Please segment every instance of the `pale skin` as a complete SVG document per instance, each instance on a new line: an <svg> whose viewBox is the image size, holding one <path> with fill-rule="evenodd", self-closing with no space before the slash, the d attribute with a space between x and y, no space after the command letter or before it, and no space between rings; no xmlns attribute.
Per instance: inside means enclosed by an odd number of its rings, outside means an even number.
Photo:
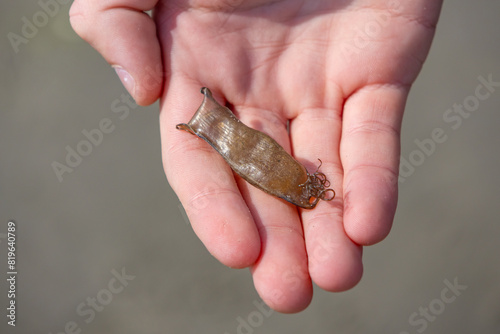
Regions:
<svg viewBox="0 0 500 334"><path fill-rule="evenodd" d="M169 182L183 204L195 232L212 255L225 265L236 268L249 267L258 293L269 306L278 311L288 313L302 311L312 300L312 281L326 291L343 291L354 287L362 277L362 247L380 242L387 236L391 228L397 204L397 182L399 166L401 122L407 95L429 51L442 3L438 0L389 1L375 0L251 0L76 0L71 7L71 22L76 32L95 47L111 65L119 68L120 78L138 104L147 105L160 98L160 125L164 168ZM175 124L188 122L202 101L201 86L209 87L220 103L227 103L244 123L270 135L313 173L320 157L323 171L337 193L332 202L320 202L314 210L299 209L291 204L260 191L234 175L222 158L205 142L175 128ZM156 9L153 19L142 12Z"/></svg>

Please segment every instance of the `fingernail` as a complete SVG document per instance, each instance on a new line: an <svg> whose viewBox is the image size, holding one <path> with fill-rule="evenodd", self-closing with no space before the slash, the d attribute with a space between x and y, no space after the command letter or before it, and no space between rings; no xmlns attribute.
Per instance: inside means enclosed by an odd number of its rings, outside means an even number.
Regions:
<svg viewBox="0 0 500 334"><path fill-rule="evenodd" d="M118 65L113 65L112 67L114 68L123 85L132 96L134 96L135 90L135 81L134 79L125 69Z"/></svg>

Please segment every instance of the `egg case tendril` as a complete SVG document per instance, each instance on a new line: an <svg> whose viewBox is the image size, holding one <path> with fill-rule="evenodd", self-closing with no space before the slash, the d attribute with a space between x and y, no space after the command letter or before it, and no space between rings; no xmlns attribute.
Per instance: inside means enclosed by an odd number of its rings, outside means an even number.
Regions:
<svg viewBox="0 0 500 334"><path fill-rule="evenodd" d="M303 193L305 197L312 199L315 206L319 200L332 201L335 197L335 191L329 187L331 183L327 179L325 174L318 171L322 164L322 160L318 159L320 163L315 173L311 175L312 174L307 173L308 178L306 182L297 186L304 188L303 189ZM332 193L331 197L326 197L328 192Z"/></svg>

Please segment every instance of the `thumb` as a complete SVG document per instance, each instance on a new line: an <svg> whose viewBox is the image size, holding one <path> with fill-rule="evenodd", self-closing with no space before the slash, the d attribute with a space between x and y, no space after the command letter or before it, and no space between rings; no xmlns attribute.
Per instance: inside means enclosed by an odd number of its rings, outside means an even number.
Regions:
<svg viewBox="0 0 500 334"><path fill-rule="evenodd" d="M144 12L154 8L159 0L112 0L108 1L92 0L75 0L70 10L70 21L74 31L95 48L115 69L125 87L139 105L147 105L156 101L161 93L163 82L163 69L161 61L161 51L156 32L156 27L152 18Z"/></svg>

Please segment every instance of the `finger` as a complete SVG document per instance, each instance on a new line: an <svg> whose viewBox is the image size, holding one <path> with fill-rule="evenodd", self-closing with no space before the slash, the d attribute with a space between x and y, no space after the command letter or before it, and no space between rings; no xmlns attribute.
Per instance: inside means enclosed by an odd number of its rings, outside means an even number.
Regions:
<svg viewBox="0 0 500 334"><path fill-rule="evenodd" d="M260 239L251 214L242 197L234 180L232 172L221 156L205 141L184 131L177 130L175 126L180 123L187 123L201 104L203 96L200 92L200 85L172 77L169 87L162 102L160 114L160 125L162 145L162 152L165 171L170 184L178 196L185 209L194 230L211 254L227 266L240 268L249 266L255 262L260 252Z"/></svg>
<svg viewBox="0 0 500 334"><path fill-rule="evenodd" d="M115 69L125 87L139 105L149 105L158 99L162 88L163 81L160 48L156 33L155 22L144 11L153 9L159 0L113 0L109 1L89 0L75 0L70 11L70 21L75 31L98 51Z"/></svg>
<svg viewBox="0 0 500 334"><path fill-rule="evenodd" d="M362 275L361 247L355 244L346 234L343 224L343 171L338 153L341 130L340 110L341 102L331 104L339 106L333 109L319 108L304 108L291 123L291 130L295 155L303 161L308 161L308 169L311 173L315 172L318 157L322 161L321 170L327 177L331 183L330 187L337 193L334 200L330 202L321 201L313 210L302 210L302 216L311 277L316 284L327 291L343 291L351 288L358 283Z"/></svg>
<svg viewBox="0 0 500 334"><path fill-rule="evenodd" d="M350 238L361 245L371 245L384 239L388 234L391 228L397 204L397 188L400 148L400 132L403 109L408 90L406 87L394 86L378 86L373 88L366 87L352 95L346 102L344 108L343 128L341 148L341 156L344 168L344 223L345 229Z"/></svg>
<svg viewBox="0 0 500 334"><path fill-rule="evenodd" d="M312 298L312 285L307 268L307 259L302 230L296 207L292 204L263 192L240 178L238 183L244 197L251 211L260 233L262 248L261 255L257 263L251 268L255 287L261 298L271 307L279 312L290 313L301 311L308 306ZM286 120L275 119L275 114L257 108L243 107L236 107L237 114L242 122L251 127L268 134L285 147L289 149L286 127Z"/></svg>
<svg viewBox="0 0 500 334"><path fill-rule="evenodd" d="M260 191L256 189L249 189L244 192L246 201L250 203L250 209L259 228L262 246L261 256L258 261L251 269L255 287L260 296L265 303L275 310L284 313L295 313L303 310L310 304L312 297L312 284L307 267L307 259L303 235L296 208L291 205ZM251 187L247 183L245 187Z"/></svg>

